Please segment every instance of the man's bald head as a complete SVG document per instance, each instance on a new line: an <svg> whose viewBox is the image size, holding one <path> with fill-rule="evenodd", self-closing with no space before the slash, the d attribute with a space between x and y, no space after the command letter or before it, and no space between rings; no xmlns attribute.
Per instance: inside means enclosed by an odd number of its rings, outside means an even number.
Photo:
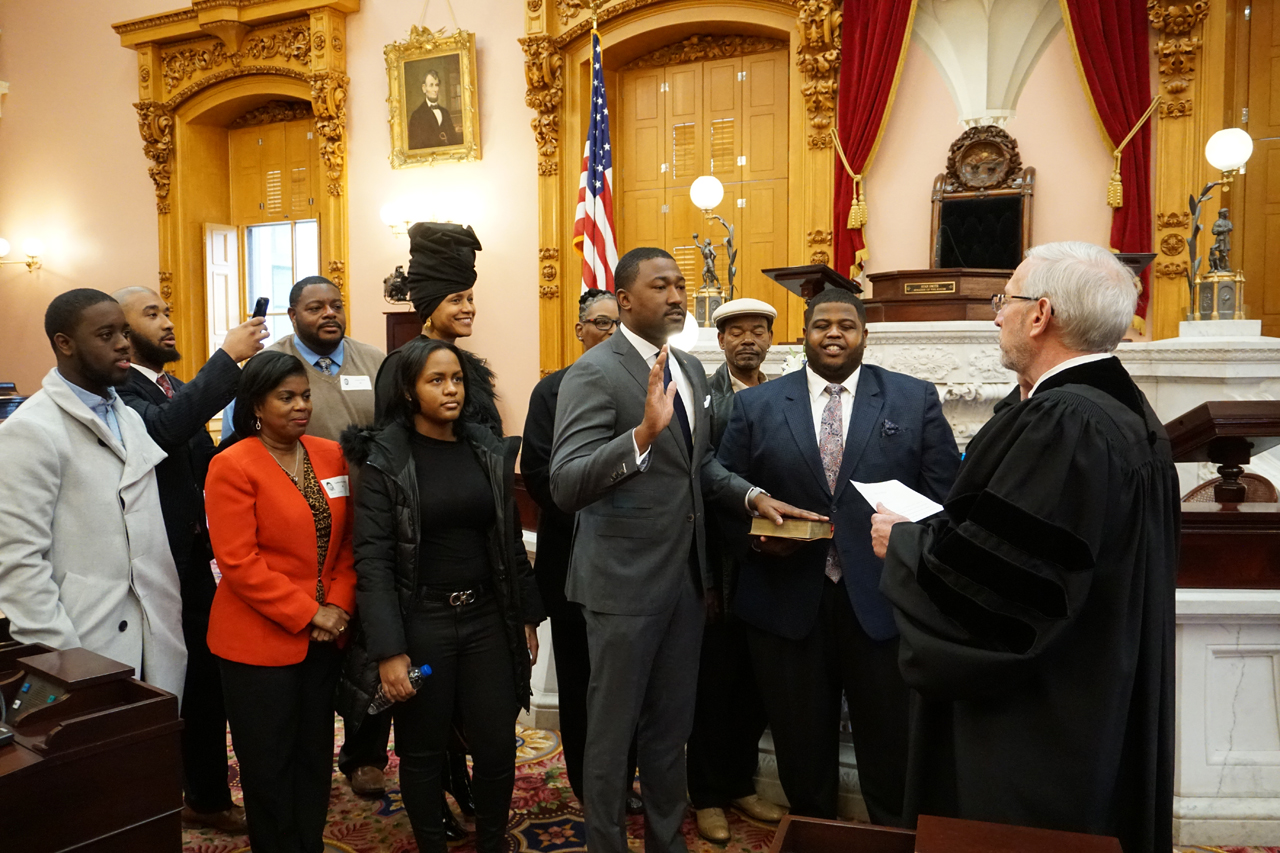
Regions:
<svg viewBox="0 0 1280 853"><path fill-rule="evenodd" d="M145 286L133 286L116 291L113 296L123 309L129 327L133 361L156 372L161 372L165 364L179 360L181 356L177 349L173 323L170 318L170 306L157 292Z"/></svg>

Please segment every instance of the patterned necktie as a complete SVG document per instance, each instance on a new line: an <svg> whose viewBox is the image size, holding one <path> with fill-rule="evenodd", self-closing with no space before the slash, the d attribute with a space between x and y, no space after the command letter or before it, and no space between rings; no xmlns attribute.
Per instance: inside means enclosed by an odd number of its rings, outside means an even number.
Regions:
<svg viewBox="0 0 1280 853"><path fill-rule="evenodd" d="M831 383L827 385L826 391L830 395L821 415L819 450L829 487L834 496L843 454L843 434L841 396L843 385ZM829 548L826 560L825 575L834 582L839 582L842 572L838 552L833 540Z"/></svg>
<svg viewBox="0 0 1280 853"><path fill-rule="evenodd" d="M316 365L320 372L326 375L330 375L331 373L330 369L334 363L332 359L326 356L317 358Z"/></svg>
<svg viewBox="0 0 1280 853"><path fill-rule="evenodd" d="M157 377L156 382L167 398L172 399L174 395L174 390L171 382L167 375L162 372Z"/></svg>

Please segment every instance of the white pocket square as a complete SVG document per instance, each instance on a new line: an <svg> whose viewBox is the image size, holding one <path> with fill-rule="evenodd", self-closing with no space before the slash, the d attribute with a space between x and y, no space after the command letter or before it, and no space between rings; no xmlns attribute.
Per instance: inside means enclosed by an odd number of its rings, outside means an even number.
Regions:
<svg viewBox="0 0 1280 853"><path fill-rule="evenodd" d="M704 400L704 408L709 408L711 401L711 396L708 394Z"/></svg>

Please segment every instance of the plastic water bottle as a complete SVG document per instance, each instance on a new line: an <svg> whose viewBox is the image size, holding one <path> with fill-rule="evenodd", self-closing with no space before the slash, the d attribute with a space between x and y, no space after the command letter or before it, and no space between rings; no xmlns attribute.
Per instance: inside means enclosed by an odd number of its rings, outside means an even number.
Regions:
<svg viewBox="0 0 1280 853"><path fill-rule="evenodd" d="M396 702L386 695L380 683L377 693L366 711L371 715L379 714L391 707ZM408 674L409 683L415 691L419 690L425 682L426 677L432 674L430 665L424 664L419 667L410 667Z"/></svg>

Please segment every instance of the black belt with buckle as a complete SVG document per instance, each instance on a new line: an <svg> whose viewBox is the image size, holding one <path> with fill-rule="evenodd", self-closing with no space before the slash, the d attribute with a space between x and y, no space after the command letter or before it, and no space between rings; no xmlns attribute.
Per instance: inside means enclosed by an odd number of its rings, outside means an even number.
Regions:
<svg viewBox="0 0 1280 853"><path fill-rule="evenodd" d="M473 603L485 594L491 591L491 584L487 581L464 590L444 590L426 587L418 589L418 600L433 601L443 603L456 607Z"/></svg>

